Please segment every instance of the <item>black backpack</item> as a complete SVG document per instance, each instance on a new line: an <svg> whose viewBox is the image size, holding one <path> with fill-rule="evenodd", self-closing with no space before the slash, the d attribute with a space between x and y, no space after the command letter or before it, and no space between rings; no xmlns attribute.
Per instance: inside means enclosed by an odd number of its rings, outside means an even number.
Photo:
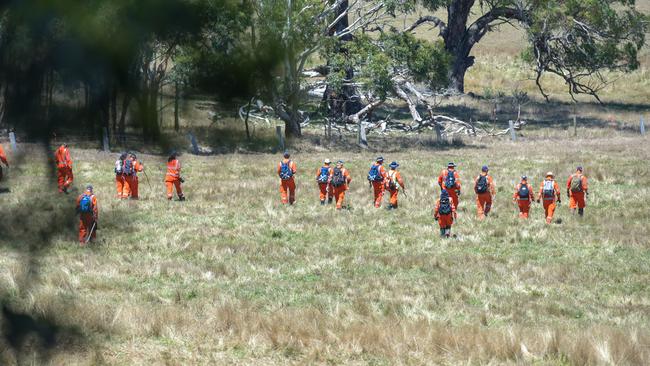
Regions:
<svg viewBox="0 0 650 366"><path fill-rule="evenodd" d="M488 182L487 175L480 175L477 181L475 189L477 193L486 193L488 190Z"/></svg>
<svg viewBox="0 0 650 366"><path fill-rule="evenodd" d="M334 168L333 173L332 181L331 182L334 187L338 187L344 185L345 183L345 177L343 173L343 170L339 168Z"/></svg>
<svg viewBox="0 0 650 366"><path fill-rule="evenodd" d="M441 199L439 208L438 213L440 215L447 215L452 213L451 203L449 198L444 198L446 199Z"/></svg>
<svg viewBox="0 0 650 366"><path fill-rule="evenodd" d="M455 188L456 186L454 170L452 170L448 169L447 172L448 173L446 178L445 181L445 187L449 189Z"/></svg>
<svg viewBox="0 0 650 366"><path fill-rule="evenodd" d="M529 198L530 194L529 188L527 184L520 184L520 186L518 192L519 199L520 199L524 200Z"/></svg>

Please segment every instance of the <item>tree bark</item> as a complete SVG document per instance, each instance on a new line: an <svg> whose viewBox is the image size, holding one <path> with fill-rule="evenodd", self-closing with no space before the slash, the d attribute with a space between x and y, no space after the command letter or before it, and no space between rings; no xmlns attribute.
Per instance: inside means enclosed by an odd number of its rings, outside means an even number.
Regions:
<svg viewBox="0 0 650 366"><path fill-rule="evenodd" d="M469 42L469 36L467 26L468 19L475 0L454 0L447 6L448 18L448 22L446 28L442 33L445 45L445 49L452 55L453 59L450 71L449 80L449 89L454 92L460 93L464 93L464 79L467 69L474 64L474 57L469 55L473 44Z"/></svg>

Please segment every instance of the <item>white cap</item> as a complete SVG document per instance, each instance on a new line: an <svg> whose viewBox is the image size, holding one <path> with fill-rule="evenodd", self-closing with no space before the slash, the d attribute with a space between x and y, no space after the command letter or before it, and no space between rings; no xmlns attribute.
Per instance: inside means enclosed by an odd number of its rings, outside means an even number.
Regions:
<svg viewBox="0 0 650 366"><path fill-rule="evenodd" d="M324 164L331 164L331 160L329 158L324 160Z"/></svg>

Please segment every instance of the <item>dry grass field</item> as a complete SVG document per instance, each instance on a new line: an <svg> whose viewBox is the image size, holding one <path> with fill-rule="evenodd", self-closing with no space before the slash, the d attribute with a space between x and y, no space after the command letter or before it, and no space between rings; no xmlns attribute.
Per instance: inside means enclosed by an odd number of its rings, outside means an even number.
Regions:
<svg viewBox="0 0 650 366"><path fill-rule="evenodd" d="M57 328L51 347L39 353L35 336L30 335L15 349L8 340L0 340L0 364L113 365L258 364L592 364L647 365L650 361L650 212L646 204L650 198L650 143L631 131L581 127L577 139L570 137L572 129L532 129L516 144L501 139L437 145L424 135L389 146L386 139L374 141L376 152L342 147L326 150L310 142L292 146L298 166L298 204L289 208L279 204L278 180L273 172L279 155L240 153L210 156L182 155L187 202L165 201L162 182L163 156L142 154L153 188L142 182L142 201L115 200L112 167L116 155L72 147L77 186L94 183L100 206L100 243L81 250L76 243L73 196L56 195L41 147L26 144L3 185L12 191L1 195L0 294L12 311L26 313ZM530 221L519 221L511 197L518 176L526 173L537 187L545 171L554 170L562 184L578 163L585 166L592 192L584 220L570 215L564 199L554 224L545 226L541 208L535 204ZM498 187L494 215L482 222L476 220L472 189L463 190L455 239L441 240L431 215L434 199L433 177L450 160L457 161L465 188L483 164L489 164ZM373 208L365 176L370 162L379 153L400 162L409 192L396 212ZM319 205L314 173L325 157L345 160L354 180L348 196L350 208L339 212Z"/></svg>

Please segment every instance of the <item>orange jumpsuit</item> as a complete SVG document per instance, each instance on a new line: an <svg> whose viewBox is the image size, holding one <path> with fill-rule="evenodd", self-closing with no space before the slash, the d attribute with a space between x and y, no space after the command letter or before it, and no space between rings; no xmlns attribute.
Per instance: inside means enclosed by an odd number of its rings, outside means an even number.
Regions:
<svg viewBox="0 0 650 366"><path fill-rule="evenodd" d="M535 200L533 191L531 186L525 181L521 181L515 188L515 192L512 198L517 202L520 212L518 217L526 219L529 217L529 212L531 203ZM526 198L521 198L519 195L519 191L522 185L528 185L529 196Z"/></svg>
<svg viewBox="0 0 650 366"><path fill-rule="evenodd" d="M455 207L458 207L459 203L459 193L461 189L461 184L458 172L453 168L449 168L441 171L441 172L438 178L438 183L441 189L446 189ZM445 181L447 177L449 169L453 172L455 177L455 187L451 188L445 187Z"/></svg>
<svg viewBox="0 0 650 366"><path fill-rule="evenodd" d="M291 160L284 158L279 164L278 162L277 173L279 177L281 170L282 164L284 163L288 164L293 174L290 178L285 180L281 179L280 187L281 199L282 204L293 204L295 201L295 189L296 187L294 178L297 171L296 163Z"/></svg>
<svg viewBox="0 0 650 366"><path fill-rule="evenodd" d="M62 145L55 151L55 160L57 168L58 188L59 192L61 193L65 191L69 188L73 181L72 162L68 148Z"/></svg>
<svg viewBox="0 0 650 366"><path fill-rule="evenodd" d="M398 193L400 186L403 190L405 187L404 182L402 176L400 172L396 170L390 170L387 174L386 184L386 188L390 195L390 205L394 208L398 208ZM391 182L393 182L394 188L391 188Z"/></svg>
<svg viewBox="0 0 650 366"><path fill-rule="evenodd" d="M84 194L81 195L77 198L76 205L78 211L80 208L80 202L84 195L88 195L91 196L92 204L92 212L88 213L82 212L80 214L79 233L78 238L81 245L84 246L90 234L90 241L96 240L96 223L98 219L98 208L96 196L87 189Z"/></svg>
<svg viewBox="0 0 650 366"><path fill-rule="evenodd" d="M321 202L323 202L327 199L331 201L334 196L333 188L329 179L332 174L332 169L329 165L325 165L321 168L316 171L316 176L317 182L322 170L320 169L327 168L328 172L328 183L318 182L320 195L319 196Z"/></svg>
<svg viewBox="0 0 650 366"><path fill-rule="evenodd" d="M117 196L118 199L124 199L128 198L129 192L129 188L126 179L125 175L121 172L118 173L116 169L116 175L115 180L116 184ZM116 168L117 170L117 165L120 160L116 161Z"/></svg>
<svg viewBox="0 0 650 366"><path fill-rule="evenodd" d="M480 193L476 192L477 196L477 214L479 219L484 219L489 213L491 209L493 198L496 194L495 184L492 177L486 173L482 172L475 180L474 185L476 191L476 185L480 177L484 175L487 176L488 188L488 192Z"/></svg>
<svg viewBox="0 0 650 366"><path fill-rule="evenodd" d="M344 198L345 200L345 193L349 188L349 184L352 180L349 172L346 168L341 168L343 176L345 177L345 183L338 187L334 186L334 197L336 201L336 209L342 209ZM330 176L330 182L334 174L334 169L332 169Z"/></svg>
<svg viewBox="0 0 650 366"><path fill-rule="evenodd" d="M133 159L133 171L134 171L133 175L125 176L126 181L128 186L128 195L132 199L139 200L139 179L137 173L143 171L143 165L137 160Z"/></svg>
<svg viewBox="0 0 650 366"><path fill-rule="evenodd" d="M172 200L174 187L176 188L176 192L180 200L184 197L182 190L181 183L181 165L178 159L174 159L167 162L167 172L165 176L165 182L167 194L167 199Z"/></svg>
<svg viewBox="0 0 650 366"><path fill-rule="evenodd" d="M439 214L440 204L440 199L438 199L435 206L434 212L434 216L437 220L442 234L442 230L450 230L453 224L455 219L457 218L456 209L455 205L450 201L451 207L451 214ZM449 234L446 235L449 236Z"/></svg>
<svg viewBox="0 0 650 366"><path fill-rule="evenodd" d="M381 180L371 182L372 184L374 196L374 206L377 208L381 207L381 205L383 198L384 190L387 174L385 169L382 164L377 163L373 163L373 166L379 166L378 170L381 177Z"/></svg>
<svg viewBox="0 0 650 366"><path fill-rule="evenodd" d="M588 190L588 184L587 179L581 172L577 172L570 176L567 182L567 189L569 193L569 208L574 209L578 208L583 209L586 205L585 199L585 195ZM573 179L581 179L581 190L577 192L571 191L571 184Z"/></svg>
<svg viewBox="0 0 650 366"><path fill-rule="evenodd" d="M0 146L0 161L6 165L7 166L9 166L8 161L3 148L1 144ZM2 180L3 176L2 168L0 166L0 180Z"/></svg>
<svg viewBox="0 0 650 366"><path fill-rule="evenodd" d="M545 211L546 223L550 224L552 221L556 207L556 201L560 201L561 199L559 187L555 180L551 179L553 183L554 194L551 196L544 196L543 191L545 181L542 181L539 193L539 199L543 200L543 206Z"/></svg>

